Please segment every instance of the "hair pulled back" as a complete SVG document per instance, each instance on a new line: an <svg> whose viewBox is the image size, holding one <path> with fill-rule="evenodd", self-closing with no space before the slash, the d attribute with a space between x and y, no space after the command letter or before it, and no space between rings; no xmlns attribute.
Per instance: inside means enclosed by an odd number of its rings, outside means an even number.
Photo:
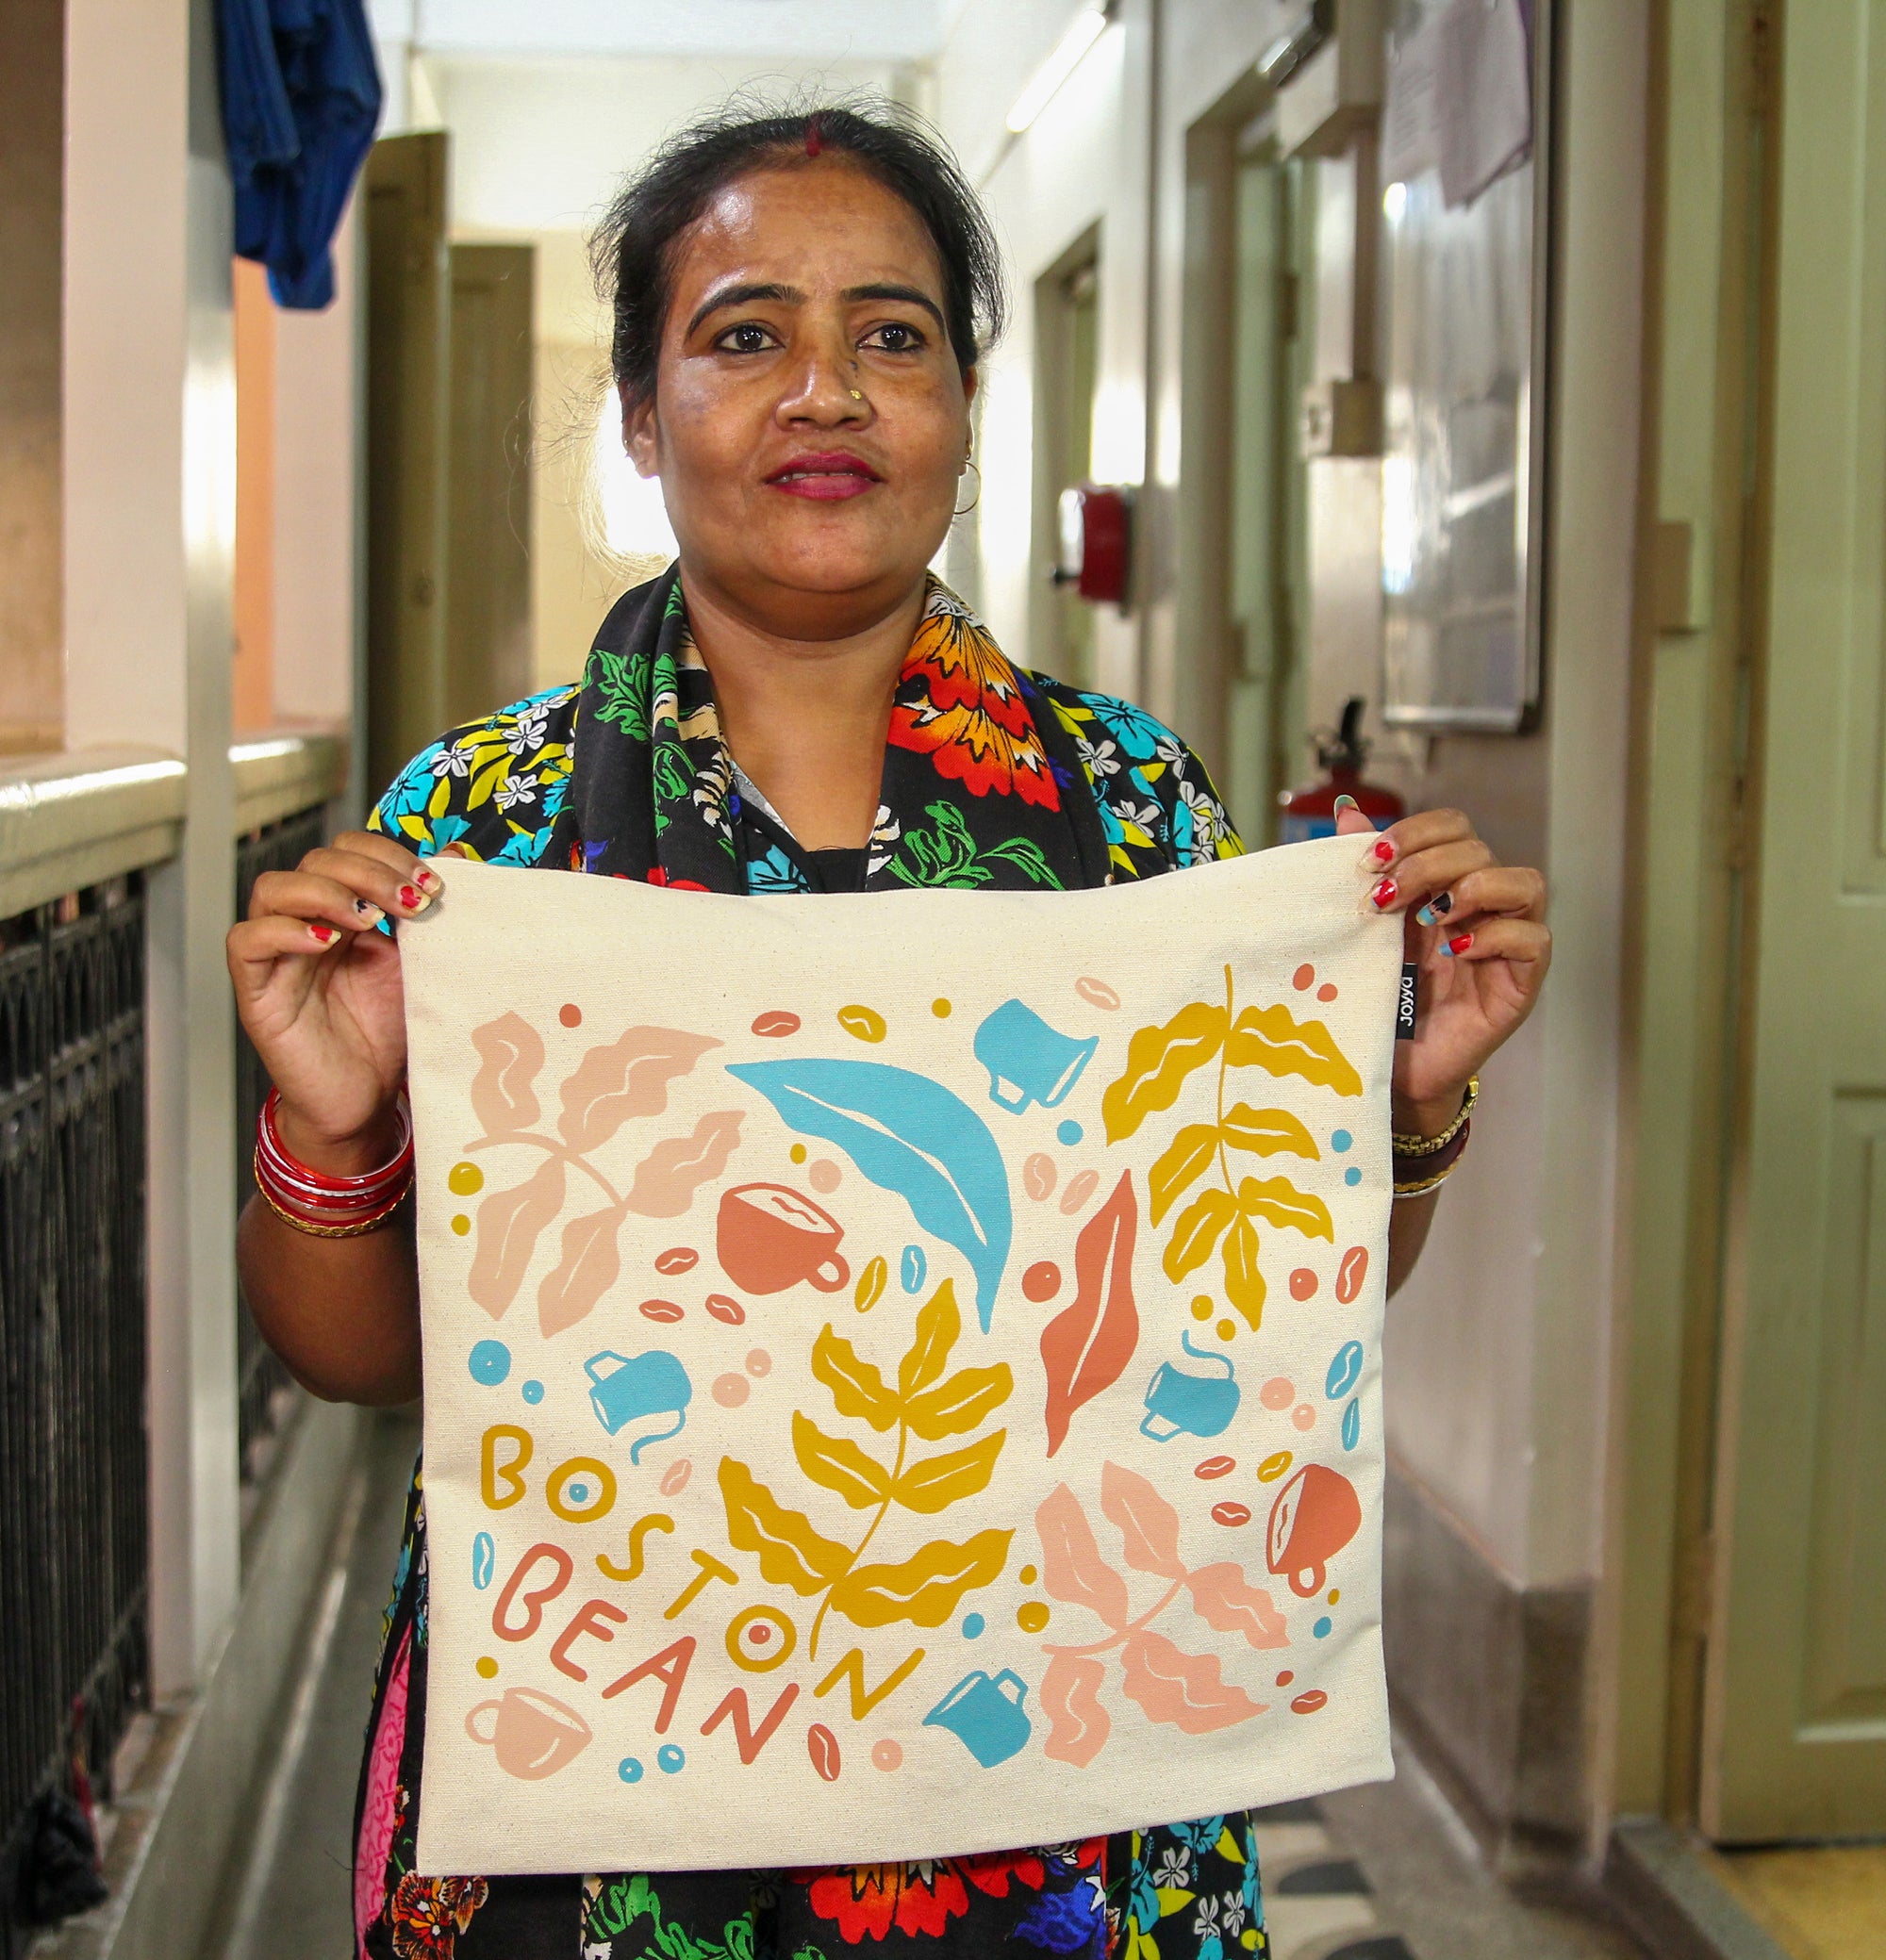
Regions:
<svg viewBox="0 0 1886 1960"><path fill-rule="evenodd" d="M599 294L612 305L611 367L615 382L637 402L653 395L679 239L725 187L753 171L792 166L821 156L842 157L901 198L922 222L937 251L943 277L943 309L953 353L962 371L969 371L1001 333L1006 307L999 247L981 202L940 140L915 114L886 100L869 98L789 111L759 109L739 97L667 139L620 189L590 242Z"/></svg>

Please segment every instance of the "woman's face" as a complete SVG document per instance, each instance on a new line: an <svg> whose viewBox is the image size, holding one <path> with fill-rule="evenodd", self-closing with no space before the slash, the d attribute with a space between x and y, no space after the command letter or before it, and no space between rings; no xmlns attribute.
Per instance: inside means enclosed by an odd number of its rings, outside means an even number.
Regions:
<svg viewBox="0 0 1886 1960"><path fill-rule="evenodd" d="M969 445L968 408L975 379L960 372L944 323L941 264L925 226L899 197L838 157L752 173L725 188L680 241L653 401L624 404L630 455L642 475L658 475L687 577L734 609L786 637L830 637L860 630L907 599L946 535Z"/></svg>

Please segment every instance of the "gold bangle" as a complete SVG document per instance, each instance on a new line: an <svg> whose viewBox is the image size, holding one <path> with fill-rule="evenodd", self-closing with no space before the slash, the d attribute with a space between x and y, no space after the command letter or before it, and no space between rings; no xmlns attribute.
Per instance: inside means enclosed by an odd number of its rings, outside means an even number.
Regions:
<svg viewBox="0 0 1886 1960"><path fill-rule="evenodd" d="M1393 1197L1398 1198L1422 1195L1436 1190L1451 1176L1461 1160L1457 1158L1438 1173L1427 1178L1409 1183L1396 1182L1393 1187Z"/></svg>
<svg viewBox="0 0 1886 1960"><path fill-rule="evenodd" d="M1470 1078L1462 1105L1453 1119L1442 1132L1431 1138L1398 1132L1392 1132L1392 1153L1397 1158L1418 1158L1435 1154L1447 1147L1472 1113L1477 1104L1480 1085L1477 1075Z"/></svg>
<svg viewBox="0 0 1886 1960"><path fill-rule="evenodd" d="M410 1194L411 1177L397 1199L378 1215L366 1221L343 1226L327 1226L312 1223L292 1213L276 1201L262 1182L258 1174L256 1179L257 1192L271 1211L289 1227L306 1235L328 1239L349 1238L368 1234L387 1225Z"/></svg>

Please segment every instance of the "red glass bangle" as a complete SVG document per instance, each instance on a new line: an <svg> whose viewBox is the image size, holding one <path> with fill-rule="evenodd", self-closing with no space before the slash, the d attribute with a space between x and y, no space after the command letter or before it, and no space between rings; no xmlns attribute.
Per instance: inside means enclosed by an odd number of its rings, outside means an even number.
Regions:
<svg viewBox="0 0 1886 1960"><path fill-rule="evenodd" d="M290 1155L282 1145L275 1123L279 1094L272 1089L259 1115L254 1161L255 1178L265 1202L289 1225L316 1236L352 1236L371 1229L387 1220L407 1194L413 1179L413 1150L409 1106L403 1091L398 1101L399 1143L393 1158L375 1170L357 1176L339 1177L316 1170Z"/></svg>

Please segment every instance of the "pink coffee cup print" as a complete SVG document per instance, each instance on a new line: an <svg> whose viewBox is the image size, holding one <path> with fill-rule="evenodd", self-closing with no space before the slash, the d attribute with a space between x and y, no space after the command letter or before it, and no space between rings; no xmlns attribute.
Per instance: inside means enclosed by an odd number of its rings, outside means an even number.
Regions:
<svg viewBox="0 0 1886 1960"><path fill-rule="evenodd" d="M578 1713L552 1696L525 1688L510 1688L498 1699L479 1703L466 1715L466 1732L476 1741L493 1749L501 1771L520 1780L537 1781L551 1777L575 1758L592 1739L592 1731Z"/></svg>
<svg viewBox="0 0 1886 1960"><path fill-rule="evenodd" d="M738 1289L759 1294L778 1293L804 1281L828 1293L846 1286L851 1271L837 1250L844 1228L816 1202L785 1185L762 1182L735 1187L722 1194L718 1214L717 1251L721 1268Z"/></svg>

